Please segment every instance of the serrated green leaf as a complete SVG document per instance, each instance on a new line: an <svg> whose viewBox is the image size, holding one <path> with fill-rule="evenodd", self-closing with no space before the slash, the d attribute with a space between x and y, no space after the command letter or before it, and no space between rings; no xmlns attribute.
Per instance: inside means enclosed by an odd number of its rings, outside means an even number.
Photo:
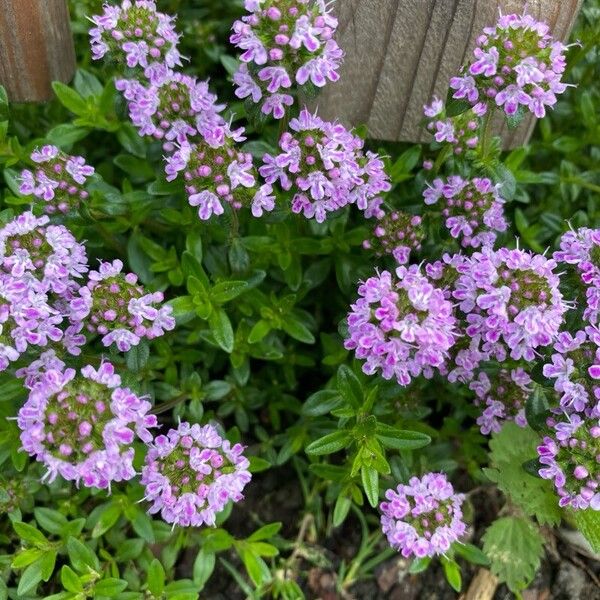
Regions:
<svg viewBox="0 0 600 600"><path fill-rule="evenodd" d="M491 451L490 456L491 467L483 470L488 478L497 484L500 490L507 495L528 515L535 516L539 523L555 525L560 522L560 510L553 489L552 483L530 474L523 469L523 464L527 461L537 457L536 449L539 442L539 436L529 428L522 428L511 422L507 422L499 433L493 434L490 444Z"/></svg>
<svg viewBox="0 0 600 600"><path fill-rule="evenodd" d="M588 508L589 509L572 511L574 519L579 530L589 542L595 553L600 553L600 513L599 511Z"/></svg>
<svg viewBox="0 0 600 600"><path fill-rule="evenodd" d="M498 519L487 529L483 537L483 549L491 564L490 568L493 574L497 576L501 582L506 583L511 591L517 592L527 587L534 577L539 566L543 550L543 539L538 530L530 521L524 518L511 516Z"/></svg>

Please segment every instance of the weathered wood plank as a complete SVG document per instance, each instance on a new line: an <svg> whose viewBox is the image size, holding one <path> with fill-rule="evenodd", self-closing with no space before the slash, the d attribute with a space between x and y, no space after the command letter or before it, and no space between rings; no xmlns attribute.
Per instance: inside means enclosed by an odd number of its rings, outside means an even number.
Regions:
<svg viewBox="0 0 600 600"><path fill-rule="evenodd" d="M529 14L548 23L555 37L563 40L568 37L582 1L580 0L337 0L333 8L340 22L336 39L346 54L339 82L326 86L315 102L321 116L328 119L337 118L347 125L367 124L370 137L388 140L429 141L430 137L419 125L422 118L422 106L435 94L445 99L449 80L471 55L477 37L483 27L494 23L500 10L505 14L513 12L522 13L526 7ZM517 130L509 131L501 116L495 124L496 133L501 134L505 147L513 147L527 142L536 120L529 117Z"/></svg>
<svg viewBox="0 0 600 600"><path fill-rule="evenodd" d="M75 55L66 0L0 0L0 82L6 89L10 100L14 102L27 102L48 100L52 95L51 82L55 80L66 82L72 78L75 70Z"/></svg>

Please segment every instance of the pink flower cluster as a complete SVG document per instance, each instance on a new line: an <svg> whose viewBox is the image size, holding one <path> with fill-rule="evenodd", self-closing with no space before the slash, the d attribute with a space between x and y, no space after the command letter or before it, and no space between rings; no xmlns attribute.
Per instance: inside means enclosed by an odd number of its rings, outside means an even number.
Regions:
<svg viewBox="0 0 600 600"><path fill-rule="evenodd" d="M156 3L152 0L123 0L120 6L105 4L103 14L90 17L94 27L89 30L93 59L98 60L107 55L120 64L129 68L141 71L152 82L158 82L174 68L181 65L181 56L177 48L179 37L174 28L174 17L157 12Z"/></svg>
<svg viewBox="0 0 600 600"><path fill-rule="evenodd" d="M554 271L556 264L554 260L522 250L502 248L495 250L486 247L480 252L476 252L462 263L460 273L452 295L459 303L459 308L466 316L466 334L471 337L480 335L483 352L499 361L504 361L508 355L515 360L523 358L528 361L535 360L537 348L550 345L554 342L563 323L564 315L568 308L559 289L559 277Z"/></svg>
<svg viewBox="0 0 600 600"><path fill-rule="evenodd" d="M344 343L345 348L354 351L358 359L364 360L363 371L368 375L379 371L386 380L395 377L399 384L405 386L411 382L412 378L421 375L432 377L435 369L442 368L457 335L455 318L451 302L444 298L444 293L435 287L414 267L407 268L401 265L396 271L396 277L387 271L366 280L358 288L359 297L347 317L348 335Z"/></svg>
<svg viewBox="0 0 600 600"><path fill-rule="evenodd" d="M135 476L133 465L134 450L132 445L136 437L147 443L153 438L149 430L157 425L156 416L147 414L151 407L149 402L140 398L127 388L121 387L121 380L110 363L103 363L97 371L89 365L81 369L78 375L74 369L47 370L33 386L27 401L19 411L17 422L20 429L23 449L47 468L45 478L51 483L59 474L65 479L90 487L110 488L112 482L128 480Z"/></svg>
<svg viewBox="0 0 600 600"><path fill-rule="evenodd" d="M36 218L30 211L20 215L0 229L0 371L4 370L30 348L43 348L51 344L59 344L72 354L79 354L79 347L85 340L79 333L81 327L68 309L68 302L79 286L78 281L88 269L85 249L63 225L48 225L48 216Z"/></svg>
<svg viewBox="0 0 600 600"><path fill-rule="evenodd" d="M447 117L443 101L434 96L430 104L422 106L427 122L426 128L434 137L436 143L450 145L454 154L459 155L475 148L479 141L479 130L481 126L481 118L487 110L486 104L480 103L476 104L473 108L453 117Z"/></svg>
<svg viewBox="0 0 600 600"><path fill-rule="evenodd" d="M94 168L86 164L84 158L80 156L70 156L60 151L58 147L51 145L46 145L31 154L31 160L38 165L34 170L26 169L22 171L21 176L20 193L34 196L43 202L44 209L48 214L65 213L73 209L77 209L81 201L87 199L89 195L84 186L88 178L94 174Z"/></svg>
<svg viewBox="0 0 600 600"><path fill-rule="evenodd" d="M338 81L338 71L343 53L333 38L338 23L324 0L245 0L245 7L249 14L234 22L230 42L242 51L241 63L233 78L237 97L261 104L261 112L280 120L285 115L286 107L292 106L294 101L291 90L294 83L303 86L309 82L320 88L330 81Z"/></svg>
<svg viewBox="0 0 600 600"><path fill-rule="evenodd" d="M212 425L203 426L182 422L176 429L172 429L165 435L158 435L149 447L142 473L141 482L145 489L145 500L151 501L150 514L160 513L165 522L186 526L215 525L216 514L223 510L229 501L237 502L243 498L242 491L251 478L248 459L243 456L243 446L239 444L232 445L223 439Z"/></svg>
<svg viewBox="0 0 600 600"><path fill-rule="evenodd" d="M154 306L163 300L162 292L147 293L138 283L136 275L132 273L122 274L123 262L117 259L111 262L101 262L99 271L90 271L87 285L80 287L77 296L71 300L70 307L75 318L85 322L88 331L102 335L102 343L108 347L114 343L119 350L124 352L139 344L142 338L153 339L175 328L175 319L171 316L172 310L170 305Z"/></svg>
<svg viewBox="0 0 600 600"><path fill-rule="evenodd" d="M565 232L560 241L560 249L553 254L555 261L575 267L584 286L586 297L586 306L584 310L583 317L593 325L600 324L600 229L590 229L585 227Z"/></svg>
<svg viewBox="0 0 600 600"><path fill-rule="evenodd" d="M600 419L590 417L583 413L574 412L568 415L561 413L548 419L547 425L552 429L549 435L544 436L542 444L536 448L542 467L539 471L540 476L553 482L560 499L559 505L583 510L589 508L600 512Z"/></svg>
<svg viewBox="0 0 600 600"><path fill-rule="evenodd" d="M189 204L198 208L198 215L201 220L207 220L213 215L220 215L224 213L224 206L228 205L237 210L243 206L250 206L253 215L257 217L275 208L275 197L269 184L260 185L251 155L237 149L235 143L242 140L242 130L230 131L228 127L213 128L212 136L207 136L205 142L194 144L185 143L166 160L165 172L167 181L173 180L182 174Z"/></svg>
<svg viewBox="0 0 600 600"><path fill-rule="evenodd" d="M412 251L419 251L425 235L422 226L422 218L417 215L411 215L398 211L394 211L379 219L374 228L371 236L363 241L363 248L374 251L378 258L390 253L399 265L408 263Z"/></svg>
<svg viewBox="0 0 600 600"><path fill-rule="evenodd" d="M561 81L566 65L564 52L568 48L560 42L552 40L548 25L537 21L531 15L501 15L495 26L485 28L477 41L473 59L461 76L450 79L450 87L455 90L453 97L466 100L473 105L492 102L510 116L515 115L520 107L528 110L538 118L545 117L547 107L553 107L557 100L556 95L564 92L568 86Z"/></svg>
<svg viewBox="0 0 600 600"><path fill-rule="evenodd" d="M338 123L327 122L312 114L305 107L298 117L290 120L290 130L295 133L285 132L279 142L281 153L276 156L265 154L259 171L269 185L278 181L284 190L295 189L292 201L292 212L303 214L307 218L314 218L319 223L324 221L328 212L332 212L353 203L361 210L366 211L380 194L391 189L389 178L385 172L383 163L379 156L369 151L363 153L363 140Z"/></svg>
<svg viewBox="0 0 600 600"><path fill-rule="evenodd" d="M499 432L506 421L513 421L519 426L524 428L527 424L524 407L526 402L532 391L531 385L532 380L522 367L509 370L504 368L495 373L491 374L481 371L477 379L469 384L470 389L474 391L477 397L476 405L484 407L481 416L476 419L482 434L486 435Z"/></svg>
<svg viewBox="0 0 600 600"><path fill-rule="evenodd" d="M455 542L459 541L466 534L466 526L464 522L461 507L465 497L461 494L456 494L452 485L444 473L427 473L422 478L412 477L407 485L400 484L396 489L388 489L385 495L387 500L380 504L382 530L391 547L401 552L402 556L420 558L445 554Z"/></svg>
<svg viewBox="0 0 600 600"><path fill-rule="evenodd" d="M463 248L477 248L481 246L492 246L496 239L496 232L504 232L507 228L507 223L505 219L503 207L504 201L499 192L499 185L494 185L490 179L482 178L464 179L460 176L451 176L446 179L436 178L423 194L425 204L430 205L436 204L442 199L442 208L441 212L446 226L452 237L460 239Z"/></svg>
<svg viewBox="0 0 600 600"><path fill-rule="evenodd" d="M224 105L217 105L217 96L210 92L206 81L199 81L193 77L179 73L173 72L158 82L149 82L146 86L136 80L117 80L116 85L117 89L121 90L128 101L129 117L141 136L150 136L163 141L163 148L168 152L172 152L178 144L184 144L190 138L210 132L214 126L222 127L225 123L219 112L223 110Z"/></svg>

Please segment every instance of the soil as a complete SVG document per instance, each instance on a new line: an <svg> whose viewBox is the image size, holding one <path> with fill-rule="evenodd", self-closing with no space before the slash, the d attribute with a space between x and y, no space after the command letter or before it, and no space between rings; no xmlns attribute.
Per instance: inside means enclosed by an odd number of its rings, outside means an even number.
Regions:
<svg viewBox="0 0 600 600"><path fill-rule="evenodd" d="M235 507L226 525L228 531L237 537L247 536L261 524L280 520L284 524L280 534L288 540L296 540L304 519L304 530L294 564L295 578L308 600L509 600L515 597L504 585L497 585L494 577L486 570L462 561L463 592L459 594L453 591L446 582L439 562L435 562L423 573L414 576L408 573L410 562L397 555L378 565L370 577L341 590L337 580L340 566L344 561L347 565L356 554L360 545L360 524L351 512L343 524L324 539L314 539L314 517L303 515L304 501L291 465L279 469L255 476L255 485L247 487L248 493L244 502ZM574 544L570 537L550 529L544 532L547 541L541 567L529 588L522 593L523 600L600 600L600 561ZM502 498L491 486L472 496L477 521L471 533L471 542L478 543L481 536L502 505ZM246 597L226 570L217 562L217 567L202 595L205 600L242 600ZM244 569L234 552L226 554L226 559L243 573ZM383 539L379 550L386 548ZM183 578L190 573L180 573ZM281 553L287 557L290 551Z"/></svg>

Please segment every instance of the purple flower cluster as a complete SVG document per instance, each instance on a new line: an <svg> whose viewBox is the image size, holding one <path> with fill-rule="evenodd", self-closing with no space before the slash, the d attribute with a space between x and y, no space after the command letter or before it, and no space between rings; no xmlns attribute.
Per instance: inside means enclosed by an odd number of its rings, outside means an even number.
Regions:
<svg viewBox="0 0 600 600"><path fill-rule="evenodd" d="M45 465L47 470L44 478L51 482L58 475L89 487L110 488L112 482L128 480L135 476L133 465L134 451L132 445L136 436L147 443L153 438L148 429L157 426L156 417L147 413L151 407L149 402L138 397L130 389L121 387L121 380L110 363L103 363L97 371L89 365L81 369L79 376L73 368L62 371L49 370L33 385L27 401L19 411L17 422L20 429L23 449Z"/></svg>
<svg viewBox="0 0 600 600"><path fill-rule="evenodd" d="M600 384L595 384L593 380L600 379L600 332L594 327L588 326L583 330L577 331L574 336L568 332L560 333L554 346L555 351L550 358L550 362L543 366L543 372L544 376L554 380L554 388L560 395L559 403L561 410L567 414L574 412L584 412L591 417L600 417Z"/></svg>
<svg viewBox="0 0 600 600"><path fill-rule="evenodd" d="M499 361L504 361L508 355L514 359L535 360L537 347L553 344L563 323L563 316L568 308L559 289L559 276L553 272L557 264L554 260L522 250L502 248L495 251L485 247L481 252L476 252L461 264L461 272L453 291L453 297L459 301L459 308L466 316L466 334L471 337L480 335L483 352Z"/></svg>
<svg viewBox="0 0 600 600"><path fill-rule="evenodd" d="M189 204L198 208L199 219L207 220L213 215L220 215L224 213L224 205L229 205L236 210L244 206L250 206L253 215L257 217L275 208L275 197L269 184L260 185L253 163L252 155L236 149L235 142L242 140L242 130L230 131L228 127L215 127L211 136L207 136L205 142L194 144L185 143L166 160L165 172L167 181L173 180L182 174Z"/></svg>
<svg viewBox="0 0 600 600"><path fill-rule="evenodd" d="M259 171L269 185L278 181L284 190L295 189L292 201L292 211L322 223L327 213L335 211L349 204L355 204L361 210L368 210L378 195L391 189L389 178L385 172L383 163L379 156L369 151L363 153L363 140L346 129L343 125L324 121L304 108L298 118L291 119L290 126L291 132L285 132L280 139L279 145L282 152L276 156L265 154Z"/></svg>
<svg viewBox="0 0 600 600"><path fill-rule="evenodd" d="M494 185L490 179L482 178L464 179L460 176L450 176L445 180L437 177L423 193L425 204L432 205L443 199L442 216L445 220L445 225L453 238L460 238L461 244L464 248L477 248L481 246L492 246L496 239L496 232L503 232L508 228L503 209L504 200L499 193L499 185Z"/></svg>
<svg viewBox="0 0 600 600"><path fill-rule="evenodd" d="M562 413L548 419L547 423L551 430L550 435L544 436L542 444L537 448L539 462L543 465L539 472L541 478L552 480L560 498L559 505L583 510L589 508L600 511L600 421L598 417L592 418L583 413L574 413L567 415Z"/></svg>
<svg viewBox="0 0 600 600"><path fill-rule="evenodd" d="M427 473L422 478L412 477L407 485L400 484L396 489L386 490L386 501L381 503L380 507L382 512L381 520L382 530L386 536L391 547L401 552L402 556L421 558L445 554L455 542L459 541L465 534L466 530L461 508L464 498L463 494L456 494L451 484L444 473Z"/></svg>
<svg viewBox="0 0 600 600"><path fill-rule="evenodd" d="M363 248L373 250L378 257L391 254L399 265L405 264L409 262L411 252L420 250L424 234L421 217L417 215L411 215L398 211L394 211L380 218L374 228L371 236L363 241Z"/></svg>
<svg viewBox="0 0 600 600"><path fill-rule="evenodd" d="M440 144L450 144L454 154L459 155L476 147L479 141L479 131L481 124L481 118L487 110L486 104L478 103L473 108L453 117L447 117L443 101L434 96L430 104L423 106L423 111L427 121L426 129L433 135L436 142Z"/></svg>
<svg viewBox="0 0 600 600"><path fill-rule="evenodd" d="M157 12L156 3L152 0L123 0L120 6L104 4L104 14L91 17L94 27L90 29L92 57L97 60L107 55L123 66L141 71L152 82L158 82L167 75L171 69L181 65L181 56L177 48L179 37L174 28L174 17Z"/></svg>
<svg viewBox="0 0 600 600"><path fill-rule="evenodd" d="M442 368L448 355L448 351L455 342L456 324L451 302L444 298L443 292L435 287L414 267L407 268L402 266L396 270L396 277L386 271L365 281L358 288L359 298L352 306L348 318L348 336L344 344L346 349L355 351L356 357L364 361L363 370L367 375L379 371L386 380L395 377L400 385L408 385L413 377L421 375L431 377L436 369Z"/></svg>
<svg viewBox="0 0 600 600"><path fill-rule="evenodd" d="M243 498L242 491L251 478L248 459L243 456L243 446L239 444L232 445L221 437L212 425L203 426L181 422L177 429L172 429L165 435L158 435L149 447L142 473L141 482L145 489L145 499L152 503L149 510L151 514L159 513L166 522L184 526L200 526L204 524L214 526L217 513L223 510L229 501L236 502Z"/></svg>
<svg viewBox="0 0 600 600"><path fill-rule="evenodd" d="M107 347L113 344L121 351L126 351L139 344L142 338L153 339L175 328L175 319L171 316L172 310L170 305L154 306L163 300L162 292L147 293L138 283L136 275L132 273L122 274L123 262L117 259L112 262L101 262L99 271L90 271L88 284L78 289L78 295L70 303L71 310L77 319L86 321L86 327L88 331L102 335L102 342Z"/></svg>
<svg viewBox="0 0 600 600"><path fill-rule="evenodd" d="M223 110L224 105L218 105L216 96L209 91L208 82L197 80L193 77L179 73L173 72L158 82L150 82L145 86L136 80L117 80L116 85L117 89L121 90L128 101L129 117L141 136L150 136L163 141L163 148L168 152L172 152L178 144L184 144L191 138L209 132L214 126L223 127L225 123L219 112Z"/></svg>
<svg viewBox="0 0 600 600"><path fill-rule="evenodd" d="M558 262L575 266L585 287L586 299L586 307L583 314L584 319L588 320L593 325L600 324L600 229L579 228L565 233L560 240L560 249L554 253L553 258Z"/></svg>
<svg viewBox="0 0 600 600"><path fill-rule="evenodd" d="M70 156L60 151L58 147L51 145L45 145L39 150L35 150L31 155L31 160L37 165L34 170L26 169L22 171L21 176L20 193L34 196L43 202L44 209L49 215L57 212L65 213L78 207L81 201L87 199L89 195L84 188L87 179L94 174L94 168L86 164L84 158L80 156Z"/></svg>
<svg viewBox="0 0 600 600"><path fill-rule="evenodd" d="M493 374L489 375L483 371L479 373L477 380L471 382L470 389L474 391L477 397L476 406L484 406L482 414L477 420L482 434L486 435L499 432L506 421L513 421L519 426L524 428L527 424L524 407L526 402L532 391L531 385L532 381L530 377L521 367L509 370L504 368Z"/></svg>
<svg viewBox="0 0 600 600"><path fill-rule="evenodd" d="M310 82L315 86L322 87L329 81L337 81L339 77L337 72L344 54L333 38L338 23L324 0L245 0L245 7L249 14L234 22L230 42L242 51L241 63L233 78L236 88L235 95L240 98L248 98L255 103L261 103L261 112L277 119L283 118L288 107L293 105L294 99L290 92L294 83L302 86Z"/></svg>
<svg viewBox="0 0 600 600"><path fill-rule="evenodd" d="M69 353L78 354L80 345L86 340L79 334L81 327L69 310L68 302L79 286L78 280L88 269L85 249L63 225L48 225L48 216L36 218L30 211L20 215L0 229L0 371L4 370L30 348L43 348L53 343L60 343Z"/></svg>
<svg viewBox="0 0 600 600"><path fill-rule="evenodd" d="M556 95L564 92L568 85L561 81L566 65L564 52L568 48L559 41L553 41L547 24L536 21L531 15L502 15L494 26L485 28L477 41L473 59L461 76L450 79L450 87L455 90L453 97L466 100L472 104L493 102L509 116L516 114L520 107L526 108L538 118L545 117L546 107L553 107L557 100Z"/></svg>

